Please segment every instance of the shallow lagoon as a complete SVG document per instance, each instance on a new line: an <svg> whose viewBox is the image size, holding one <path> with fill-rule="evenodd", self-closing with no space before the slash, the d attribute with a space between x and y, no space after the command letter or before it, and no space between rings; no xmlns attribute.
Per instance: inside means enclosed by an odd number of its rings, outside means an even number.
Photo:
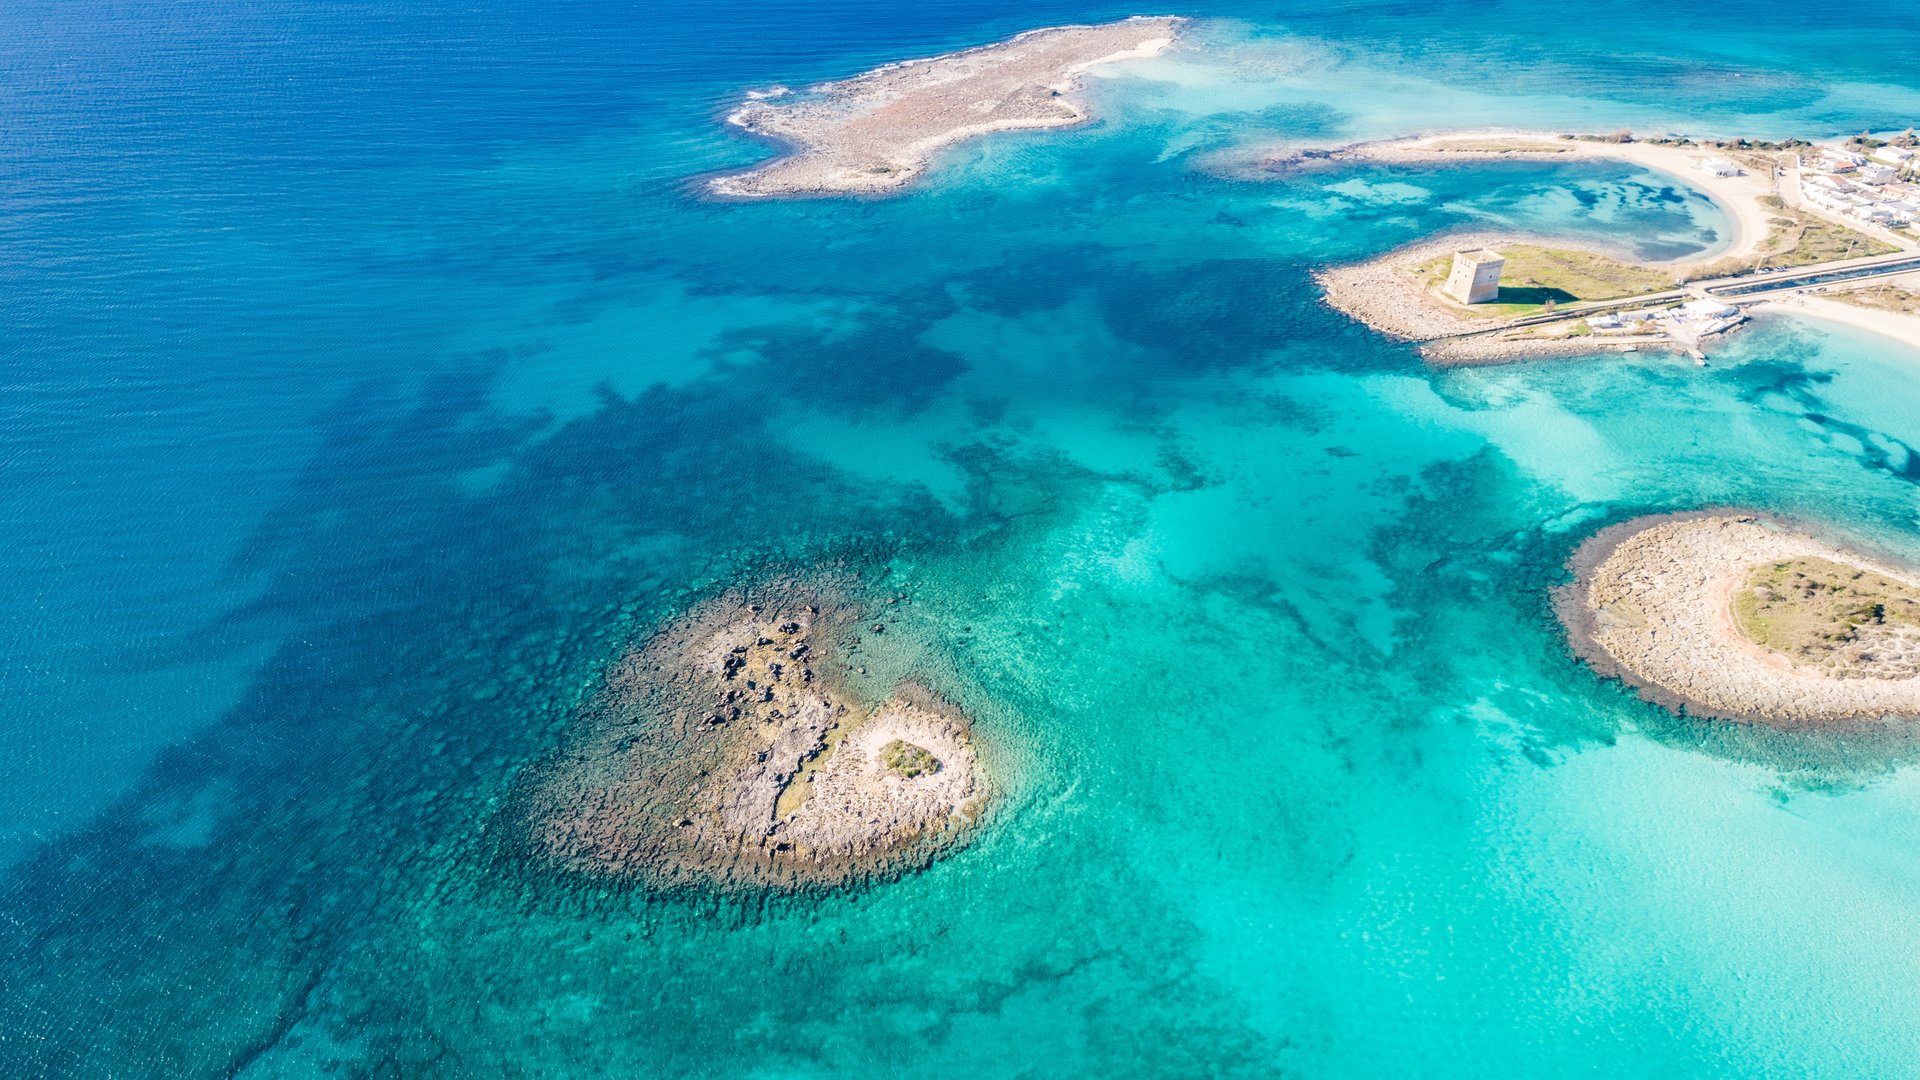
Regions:
<svg viewBox="0 0 1920 1080"><path fill-rule="evenodd" d="M655 1076L1548 1073L1903 1075L1913 1068L1919 811L1909 738L1794 738L1678 721L1591 677L1564 653L1542 593L1588 529L1645 511L1730 502L1825 518L1886 546L1920 544L1910 447L1920 436L1920 353L1784 320L1756 326L1705 368L1658 356L1437 372L1316 303L1309 271L1439 230L1495 223L1616 240L1650 255L1712 246L1722 219L1666 177L1551 165L1228 178L1210 152L1350 133L1423 102L1420 127L1487 116L1424 91L1479 56L1576 117L1689 112L1699 125L1815 123L1912 102L1807 32L1640 60L1690 77L1683 95L1613 81L1583 47L1554 58L1444 34L1396 91L1354 31L1384 19L1341 8L1291 30L1210 27L1224 55L1257 58L1314 106L1239 99L1196 73L1110 80L1111 121L1068 137L1009 137L957 151L935 185L897 201L718 206L690 199L679 181L752 154L710 124L731 87L812 77L1058 19L1043 11L949 13L878 35L866 8L776 9L701 52L670 17L671 59L626 56L634 28L593 10L470 16L465 39L390 13L349 80L363 22L256 15L301 43L288 88L252 115L157 127L108 107L83 129L46 101L26 112L36 148L8 202L7 230L45 258L10 270L33 395L9 420L29 450L8 479L13 517L7 614L12 853L0 942L0 1054L21 1074L604 1071ZM548 875L494 843L498 807L516 771L549 747L612 658L664 613L768 567L833 558L914 597L1010 791L978 843L920 876L848 894L787 900L666 900ZM211 45L203 69L150 92L265 87ZM92 59L106 103L145 106L133 58ZM1801 89L1778 97L1736 93L1730 70ZM175 43L234 38L219 24L170 27ZM100 34L132 46L156 27L108 20ZM136 139L152 139L158 160L112 163ZM98 202L63 203L75 177L100 185ZM1832 55L1812 73L1783 74L1785 59ZM532 35L510 63L488 40ZM36 38L50 67L70 39Z"/></svg>

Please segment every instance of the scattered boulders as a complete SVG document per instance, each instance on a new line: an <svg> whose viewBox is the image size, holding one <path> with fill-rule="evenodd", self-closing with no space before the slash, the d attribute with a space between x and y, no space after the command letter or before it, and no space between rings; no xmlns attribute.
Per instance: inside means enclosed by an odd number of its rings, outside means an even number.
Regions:
<svg viewBox="0 0 1920 1080"><path fill-rule="evenodd" d="M615 666L602 693L578 720L566 744L531 774L518 800L533 853L578 871L635 879L655 887L796 888L823 886L912 868L965 840L988 798L965 716L924 688L908 683L877 703L789 664L803 657L838 653L864 619L849 586L791 581L754 594L780 597L749 605L737 593L714 599L668 625Z"/></svg>

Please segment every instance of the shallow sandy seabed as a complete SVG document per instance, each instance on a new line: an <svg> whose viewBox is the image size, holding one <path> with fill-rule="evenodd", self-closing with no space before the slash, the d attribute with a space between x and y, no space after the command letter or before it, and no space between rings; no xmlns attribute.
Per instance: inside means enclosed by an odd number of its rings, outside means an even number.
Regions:
<svg viewBox="0 0 1920 1080"><path fill-rule="evenodd" d="M1726 215L1733 234L1726 247L1658 265L1673 268L1677 275L1698 266L1728 260L1745 261L1760 253L1771 231L1769 219L1776 215L1759 200L1777 193L1772 178L1748 173L1728 178L1700 170L1699 162L1726 154L1706 146L1679 146L1640 142L1620 143L1561 137L1558 133L1504 128L1453 131L1394 140L1356 144L1328 151L1279 153L1255 163L1268 169L1367 161L1395 164L1418 164L1499 161L1555 161L1596 160L1624 162L1665 174L1708 196Z"/></svg>

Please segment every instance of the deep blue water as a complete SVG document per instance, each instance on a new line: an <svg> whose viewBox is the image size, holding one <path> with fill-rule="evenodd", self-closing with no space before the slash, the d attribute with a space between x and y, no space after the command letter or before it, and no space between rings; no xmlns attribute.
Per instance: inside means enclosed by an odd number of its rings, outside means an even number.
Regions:
<svg viewBox="0 0 1920 1080"><path fill-rule="evenodd" d="M1920 350L1790 322L1760 326L1708 372L1650 357L1441 373L1318 305L1309 273L1446 228L1491 224L1571 232L1660 258L1713 247L1725 221L1672 179L1622 168L1355 169L1248 182L1213 167L1236 149L1495 122L1813 137L1917 121L1920 32L1905 5L1599 2L1575 18L1512 2L1199 6L1194 49L1096 83L1104 121L1082 132L996 138L956 150L923 188L891 201L703 203L688 181L764 154L718 122L745 87L821 79L1048 24L1137 13L1087 3L123 4L26 0L0 14L0 764L0 1058L8 1075L1418 1075L1914 1075L1920 790L1904 740L1786 739L1673 721L1568 660L1542 600L1569 548L1596 523L1644 511L1730 502L1817 516L1896 548L1920 546L1911 447L1920 441ZM921 876L825 899L697 902L553 880L491 855L486 836L515 772L549 748L612 657L705 591L829 553L913 584L950 628L954 662L994 695L980 722L1018 783L980 842Z"/></svg>

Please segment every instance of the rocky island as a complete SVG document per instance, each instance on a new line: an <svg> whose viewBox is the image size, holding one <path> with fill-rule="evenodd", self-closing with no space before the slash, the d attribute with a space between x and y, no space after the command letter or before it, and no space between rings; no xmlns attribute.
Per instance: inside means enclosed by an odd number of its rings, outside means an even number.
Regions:
<svg viewBox="0 0 1920 1080"><path fill-rule="evenodd" d="M1636 296L1667 294L1675 288L1671 270L1633 264L1598 248L1566 240L1507 233L1471 233L1415 243L1364 262L1331 267L1315 275L1328 304L1392 338L1422 343L1427 358L1448 363L1477 362L1595 351L1603 342L1575 321L1494 333L1505 320L1552 311L1552 304L1594 303ZM1437 286L1446 278L1453 253L1471 248L1497 252L1506 260L1505 279L1496 301L1469 306L1447 298ZM1631 334L1610 342L1617 345L1651 345L1663 340L1646 334Z"/></svg>
<svg viewBox="0 0 1920 1080"><path fill-rule="evenodd" d="M966 840L989 798L966 717L927 689L905 681L877 701L837 675L844 646L859 636L886 631L843 587L786 581L777 587L719 596L668 625L619 662L560 750L525 783L517 811L534 855L575 871L636 880L655 888L687 887L796 889L832 885L911 869Z"/></svg>
<svg viewBox="0 0 1920 1080"><path fill-rule="evenodd" d="M790 154L743 172L711 179L707 185L713 194L740 197L873 194L899 190L923 173L939 149L993 131L1066 127L1086 122L1092 114L1076 94L1086 70L1114 61L1154 56L1172 43L1182 20L1170 17L1137 17L1105 24L1051 27L1027 32L1001 42L938 57L894 63L842 81L819 84L798 95L779 90L758 93L728 117L735 126L787 145Z"/></svg>
<svg viewBox="0 0 1920 1080"><path fill-rule="evenodd" d="M1633 684L1648 699L1695 715L1789 726L1920 716L1920 574L1848 550L1785 523L1745 513L1699 513L1635 519L1603 530L1580 547L1571 561L1577 579L1559 592L1555 602L1575 652L1598 671Z"/></svg>

